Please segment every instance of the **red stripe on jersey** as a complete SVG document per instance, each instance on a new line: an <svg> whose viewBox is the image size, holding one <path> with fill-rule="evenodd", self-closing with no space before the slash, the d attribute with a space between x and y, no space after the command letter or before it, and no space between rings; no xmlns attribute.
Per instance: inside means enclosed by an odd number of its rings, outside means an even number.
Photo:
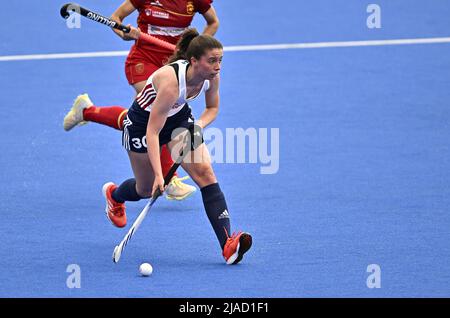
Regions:
<svg viewBox="0 0 450 318"><path fill-rule="evenodd" d="M139 103L142 103L147 99L149 95L154 94L156 94L155 90L151 89L149 90L147 90L142 96L137 99L138 104Z"/></svg>
<svg viewBox="0 0 450 318"><path fill-rule="evenodd" d="M156 98L156 95L155 95L153 96L152 96L148 102L142 107L141 107L144 111L147 107L151 106L151 105Z"/></svg>
<svg viewBox="0 0 450 318"><path fill-rule="evenodd" d="M141 108L144 109L149 106L150 106L150 105L154 100L156 98L156 94L153 94L149 96L144 102L140 103L138 103Z"/></svg>
<svg viewBox="0 0 450 318"><path fill-rule="evenodd" d="M139 99L141 99L142 95L146 94L149 89L153 89L153 85L154 84L150 83L149 84L145 86L143 90L137 95L136 99L139 103Z"/></svg>
<svg viewBox="0 0 450 318"><path fill-rule="evenodd" d="M154 92L149 92L144 96L143 97L139 102L138 100L138 103L140 107L144 107L144 105L147 105L150 98L155 97L157 96L156 92L152 91Z"/></svg>
<svg viewBox="0 0 450 318"><path fill-rule="evenodd" d="M154 95L156 96L156 92L154 91L149 91L145 94L144 94L140 100L138 100L138 104L141 105L142 105L146 104L149 98L150 97Z"/></svg>

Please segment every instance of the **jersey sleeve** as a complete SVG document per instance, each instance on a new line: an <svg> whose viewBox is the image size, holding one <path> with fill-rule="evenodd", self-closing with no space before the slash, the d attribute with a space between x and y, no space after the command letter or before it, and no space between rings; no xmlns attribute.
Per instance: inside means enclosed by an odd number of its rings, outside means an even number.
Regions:
<svg viewBox="0 0 450 318"><path fill-rule="evenodd" d="M145 0L130 0L130 1L135 8L139 10L140 8L144 6Z"/></svg>
<svg viewBox="0 0 450 318"><path fill-rule="evenodd" d="M203 14L209 10L213 1L214 0L195 0L194 3L195 11L200 13Z"/></svg>

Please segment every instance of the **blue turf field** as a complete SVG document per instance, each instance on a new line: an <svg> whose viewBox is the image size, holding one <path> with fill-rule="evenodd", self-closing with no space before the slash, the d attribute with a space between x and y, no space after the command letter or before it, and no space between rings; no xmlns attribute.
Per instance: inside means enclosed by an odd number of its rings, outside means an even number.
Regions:
<svg viewBox="0 0 450 318"><path fill-rule="evenodd" d="M65 133L61 121L76 95L87 91L97 105L130 105L134 91L127 85L123 69L124 57L0 61L0 103L3 119L0 189L0 297L412 297L450 297L450 42L442 44L225 52L221 93L221 112L214 126L218 128L280 128L280 161L278 174L261 175L258 164L216 164L215 169L228 202L234 228L252 232L255 244L240 266L225 267L213 232L206 217L199 192L184 202L158 201L116 266L111 260L112 250L126 232L112 227L105 217L101 186L107 181L121 182L132 175L119 132L93 124ZM226 46L260 44L450 37L450 3L445 0L421 1L416 0L376 1L382 7L382 29L370 30L366 25L368 1L344 0L290 1L286 9L267 0L215 0L215 6L222 23L217 36ZM81 29L68 30L58 13L63 1L27 1L3 3L0 19L12 29L0 34L0 56L14 55L128 50L130 43L121 41L104 27L85 20ZM121 1L79 0L87 7L109 15ZM369 289L366 285L368 264L381 265L381 289ZM68 264L78 264L81 269L81 289L69 289L66 285ZM148 278L138 277L138 265L145 260L153 264L154 274ZM127 204L130 225L146 202ZM34 18L35 24L26 26L20 18L24 9ZM200 115L202 103L194 105L194 114Z"/></svg>

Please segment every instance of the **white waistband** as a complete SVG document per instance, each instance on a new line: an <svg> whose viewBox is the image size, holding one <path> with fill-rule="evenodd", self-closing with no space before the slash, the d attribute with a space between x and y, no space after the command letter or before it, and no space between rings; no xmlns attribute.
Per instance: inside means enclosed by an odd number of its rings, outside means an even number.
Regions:
<svg viewBox="0 0 450 318"><path fill-rule="evenodd" d="M156 26L148 24L148 34L152 35L169 36L175 37L180 35L188 28L168 27Z"/></svg>

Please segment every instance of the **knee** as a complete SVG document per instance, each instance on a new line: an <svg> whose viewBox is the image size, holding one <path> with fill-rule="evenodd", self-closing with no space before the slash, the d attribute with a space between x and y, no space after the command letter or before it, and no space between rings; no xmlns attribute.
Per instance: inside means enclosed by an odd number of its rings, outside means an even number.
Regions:
<svg viewBox="0 0 450 318"><path fill-rule="evenodd" d="M217 182L214 172L211 166L209 165L201 165L197 171L197 177L201 184L211 184Z"/></svg>
<svg viewBox="0 0 450 318"><path fill-rule="evenodd" d="M136 184L136 191L141 198L149 198L151 197L152 187L147 185L140 185Z"/></svg>

